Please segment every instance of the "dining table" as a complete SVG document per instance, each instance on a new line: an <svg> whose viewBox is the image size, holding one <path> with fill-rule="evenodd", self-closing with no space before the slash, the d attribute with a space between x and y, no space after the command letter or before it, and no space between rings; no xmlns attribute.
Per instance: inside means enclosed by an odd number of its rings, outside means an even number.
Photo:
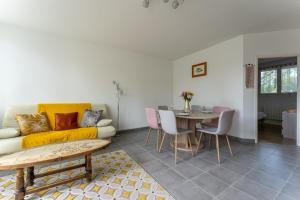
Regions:
<svg viewBox="0 0 300 200"><path fill-rule="evenodd" d="M176 117L177 127L180 129L187 129L192 130L192 132L189 136L191 141L189 144L188 140L188 136L184 134L185 135L178 135L177 143L177 147L179 150L186 151L191 151L191 149L195 152L198 144L198 140L196 134L196 124L200 122L201 123L202 123L206 121L208 122L214 119L218 119L220 114L209 111L195 111L187 113L181 110L174 110L175 115ZM199 149L202 149L204 146L203 142L199 145ZM171 146L173 146L173 142L171 142ZM190 146L191 144L192 148Z"/></svg>

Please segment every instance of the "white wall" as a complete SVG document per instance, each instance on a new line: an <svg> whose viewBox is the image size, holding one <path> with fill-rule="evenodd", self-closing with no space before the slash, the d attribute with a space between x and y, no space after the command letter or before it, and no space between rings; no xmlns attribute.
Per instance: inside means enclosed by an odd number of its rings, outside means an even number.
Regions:
<svg viewBox="0 0 300 200"><path fill-rule="evenodd" d="M192 101L192 104L197 104L211 107L217 105L228 106L236 110L236 112L232 130L230 134L237 137L243 137L242 128L243 106L243 37L239 36L206 49L181 58L174 61L173 68L173 99L175 107L182 108L184 103L181 97L179 97L179 93L185 90L189 90L195 92L195 95ZM201 63L206 61L208 64L208 75L204 77L200 77L192 78L191 71L193 64Z"/></svg>
<svg viewBox="0 0 300 200"><path fill-rule="evenodd" d="M271 32L254 34L250 34L244 35L244 64L251 63L257 65L257 59L267 57L296 56L300 56L300 28L295 30L291 30ZM257 103L256 99L257 95L257 67L256 70L256 85L254 89L248 89L244 88L244 96L243 109L245 114L244 117L244 122L243 120L245 138L255 139L256 137L257 123L256 119L257 113ZM298 95L297 102L298 100L298 108L300 99ZM298 87L298 94L299 96L299 91L300 87ZM300 141L298 141L299 146L300 145ZM300 126L297 127L300 128Z"/></svg>
<svg viewBox="0 0 300 200"><path fill-rule="evenodd" d="M115 119L116 117L116 109L114 88L112 84L112 80L118 80L125 91L121 101L121 129L128 129L146 126L144 114L144 108L147 106L154 106L160 104L171 104L172 100L172 64L170 61L140 54L124 50L94 44L86 42L73 40L15 27L4 25L0 25L0 121L6 106L16 104L34 104L42 102L80 102L103 103L108 104Z"/></svg>

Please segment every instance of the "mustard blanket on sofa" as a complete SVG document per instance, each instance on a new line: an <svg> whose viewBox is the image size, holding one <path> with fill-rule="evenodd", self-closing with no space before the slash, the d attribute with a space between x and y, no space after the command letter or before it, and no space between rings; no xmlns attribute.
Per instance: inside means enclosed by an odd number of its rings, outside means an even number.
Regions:
<svg viewBox="0 0 300 200"><path fill-rule="evenodd" d="M88 127L90 128L81 128L68 130L58 131L53 131L37 133L28 135L23 138L22 143L22 148L29 148L39 146L56 143L63 142L78 140L85 139L93 139L97 138L97 128L93 127Z"/></svg>
<svg viewBox="0 0 300 200"><path fill-rule="evenodd" d="M98 132L97 127L91 127L87 128L81 128L68 130L43 132L32 134L25 136L22 141L22 148L28 148L55 143L75 140L86 139L92 139L97 138ZM37 108L37 112L46 112L49 120L50 125L53 131L55 124L55 113L63 113L78 112L78 125L80 125L81 120L86 109L91 109L91 103L71 103L69 104L38 104Z"/></svg>

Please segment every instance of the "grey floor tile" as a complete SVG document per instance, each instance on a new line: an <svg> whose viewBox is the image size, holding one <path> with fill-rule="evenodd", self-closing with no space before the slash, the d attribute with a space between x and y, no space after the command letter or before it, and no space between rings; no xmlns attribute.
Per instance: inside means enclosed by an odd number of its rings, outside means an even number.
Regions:
<svg viewBox="0 0 300 200"><path fill-rule="evenodd" d="M191 179L194 183L198 185L205 191L206 191L213 196L216 196L226 189L230 185L228 185L219 179L212 175L205 173Z"/></svg>
<svg viewBox="0 0 300 200"><path fill-rule="evenodd" d="M221 163L221 167L223 167L232 171L241 175L243 175L247 173L250 169L249 167L236 162L230 160L226 160L226 162Z"/></svg>
<svg viewBox="0 0 300 200"><path fill-rule="evenodd" d="M203 171L197 167L194 166L188 162L182 162L178 164L173 166L172 168L176 171L183 176L188 179L194 177L203 173Z"/></svg>
<svg viewBox="0 0 300 200"><path fill-rule="evenodd" d="M274 199L277 200L297 200L285 194L281 193Z"/></svg>
<svg viewBox="0 0 300 200"><path fill-rule="evenodd" d="M217 164L203 159L198 158L194 158L189 161L189 162L196 167L200 168L203 171L207 171L217 166Z"/></svg>
<svg viewBox="0 0 300 200"><path fill-rule="evenodd" d="M248 194L238 190L234 188L228 188L222 193L221 193L219 197L218 198L218 199L223 200L255 200L255 198L249 195Z"/></svg>
<svg viewBox="0 0 300 200"><path fill-rule="evenodd" d="M293 170L286 168L276 168L276 166L273 166L265 163L261 163L255 168L263 172L271 175L282 179L287 180L291 174Z"/></svg>
<svg viewBox="0 0 300 200"><path fill-rule="evenodd" d="M276 193L276 191L270 189L248 178L243 178L233 186L244 192L258 199L263 200L269 200L274 198Z"/></svg>
<svg viewBox="0 0 300 200"><path fill-rule="evenodd" d="M214 197L211 196L207 193L203 191L200 187L189 181L178 186L173 189L177 200L210 200Z"/></svg>
<svg viewBox="0 0 300 200"><path fill-rule="evenodd" d="M167 169L165 170L161 170L157 172L151 174L158 182L168 190L171 190L186 180L183 176L180 175L172 169Z"/></svg>
<svg viewBox="0 0 300 200"><path fill-rule="evenodd" d="M294 173L288 181L289 183L294 184L300 186L300 175L295 173Z"/></svg>
<svg viewBox="0 0 300 200"><path fill-rule="evenodd" d="M263 185L273 189L276 190L280 190L284 185L286 183L285 180L282 179L272 175L262 172L258 170L254 170L247 174L247 177Z"/></svg>
<svg viewBox="0 0 300 200"><path fill-rule="evenodd" d="M142 163L144 163L155 159L155 157L151 154L147 152L143 152L139 153L134 153L130 154L133 159L137 162L141 164Z"/></svg>
<svg viewBox="0 0 300 200"><path fill-rule="evenodd" d="M300 187L295 185L290 184L286 184L283 189L282 192L283 193L296 199L299 199L300 195Z"/></svg>
<svg viewBox="0 0 300 200"><path fill-rule="evenodd" d="M222 167L217 167L215 168L214 168L208 171L208 173L220 179L229 184L231 184L237 180L241 177L242 177L242 176L232 171Z"/></svg>
<svg viewBox="0 0 300 200"><path fill-rule="evenodd" d="M162 163L160 160L155 159L150 161L149 161L142 164L143 168L149 173L151 174L152 173L159 171L164 170L168 168L168 166Z"/></svg>

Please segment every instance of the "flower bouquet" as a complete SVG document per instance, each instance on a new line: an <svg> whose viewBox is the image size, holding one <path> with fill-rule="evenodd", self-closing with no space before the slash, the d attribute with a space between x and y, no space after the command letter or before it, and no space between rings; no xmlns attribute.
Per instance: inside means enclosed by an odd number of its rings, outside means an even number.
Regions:
<svg viewBox="0 0 300 200"><path fill-rule="evenodd" d="M180 96L183 97L183 98L185 102L184 111L186 112L190 112L190 103L192 99L192 98L194 95L195 94L189 91L183 91Z"/></svg>

